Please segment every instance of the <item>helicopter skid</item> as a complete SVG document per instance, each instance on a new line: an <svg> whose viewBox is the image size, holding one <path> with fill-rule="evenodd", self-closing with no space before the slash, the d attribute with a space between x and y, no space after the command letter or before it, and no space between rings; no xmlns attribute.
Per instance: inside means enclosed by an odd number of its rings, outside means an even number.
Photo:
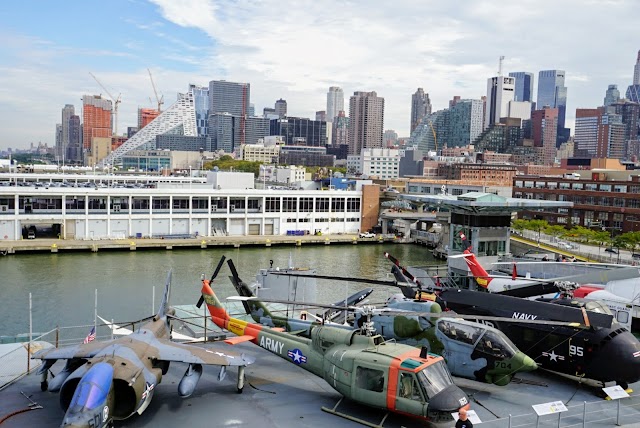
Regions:
<svg viewBox="0 0 640 428"><path fill-rule="evenodd" d="M335 415L369 427L376 428L382 428L385 421L389 415L389 412L387 412L378 425L376 424L348 414L340 412L336 410L341 403L344 398L343 396L336 404L332 409L322 406L321 409L325 412Z"/></svg>

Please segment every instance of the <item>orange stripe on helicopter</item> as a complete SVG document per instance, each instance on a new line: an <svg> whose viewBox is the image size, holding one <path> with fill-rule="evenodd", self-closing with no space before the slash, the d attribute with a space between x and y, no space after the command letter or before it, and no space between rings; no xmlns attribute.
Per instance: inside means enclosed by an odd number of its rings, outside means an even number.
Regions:
<svg viewBox="0 0 640 428"><path fill-rule="evenodd" d="M428 356L426 360L420 357L420 348L416 348L394 357L389 368L389 380L387 390L387 407L396 413L400 413L415 417L416 415L400 412L396 410L396 401L398 389L398 378L400 370L408 372L416 373L435 362L444 359L441 357ZM424 363L414 369L400 368L401 364L408 358L414 359L416 361Z"/></svg>

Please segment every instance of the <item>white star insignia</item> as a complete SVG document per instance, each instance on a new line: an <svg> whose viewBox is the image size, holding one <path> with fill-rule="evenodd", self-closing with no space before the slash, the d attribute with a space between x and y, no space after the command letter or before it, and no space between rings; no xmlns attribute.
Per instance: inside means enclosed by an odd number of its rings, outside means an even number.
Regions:
<svg viewBox="0 0 640 428"><path fill-rule="evenodd" d="M549 355L550 361L556 361L557 363L557 358L558 356L553 350Z"/></svg>

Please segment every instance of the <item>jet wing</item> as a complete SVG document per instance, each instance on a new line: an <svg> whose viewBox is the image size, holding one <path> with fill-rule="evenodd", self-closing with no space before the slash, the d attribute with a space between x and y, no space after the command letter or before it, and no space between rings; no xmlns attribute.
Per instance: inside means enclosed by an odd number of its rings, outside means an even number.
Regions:
<svg viewBox="0 0 640 428"><path fill-rule="evenodd" d="M188 363L227 366L245 366L254 362L253 358L235 353L231 353L221 349L211 349L172 342L164 339L158 339L156 343L151 344L157 347L157 355L150 355L150 358L154 358L164 361L183 362Z"/></svg>
<svg viewBox="0 0 640 428"><path fill-rule="evenodd" d="M67 359L73 359L77 358L88 359L93 357L102 351L106 347L112 344L115 341L95 342L96 341L85 344L81 344L63 347L61 348L52 348L40 350L32 355L32 359L50 360Z"/></svg>

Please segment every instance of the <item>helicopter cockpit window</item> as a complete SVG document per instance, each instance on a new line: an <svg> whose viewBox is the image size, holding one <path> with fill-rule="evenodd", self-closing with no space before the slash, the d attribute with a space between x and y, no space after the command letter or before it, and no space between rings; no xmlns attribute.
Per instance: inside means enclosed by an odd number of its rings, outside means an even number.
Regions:
<svg viewBox="0 0 640 428"><path fill-rule="evenodd" d="M457 341L470 344L474 344L480 336L484 330L482 328L474 327L469 325L446 320L437 324L440 331L450 338Z"/></svg>
<svg viewBox="0 0 640 428"><path fill-rule="evenodd" d="M452 384L453 384L453 381L449 371L444 362L444 359L434 363L417 373L418 379L422 387L426 393L427 397L431 398Z"/></svg>
<svg viewBox="0 0 640 428"><path fill-rule="evenodd" d="M585 309L589 311L591 311L599 313L603 313L608 315L612 315L613 317L612 323L616 323L618 321L615 316L607 305L599 301L588 301L585 305Z"/></svg>
<svg viewBox="0 0 640 428"><path fill-rule="evenodd" d="M382 392L384 387L384 371L378 370L358 366L356 372L356 386L362 389L377 392Z"/></svg>
<svg viewBox="0 0 640 428"><path fill-rule="evenodd" d="M481 352L501 358L510 358L516 355L516 347L505 337L501 337L492 331L487 331L476 346L476 349Z"/></svg>
<svg viewBox="0 0 640 428"><path fill-rule="evenodd" d="M399 396L411 400L422 401L422 397L420 393L420 389L418 385L417 380L413 374L409 373L401 372L399 380Z"/></svg>

